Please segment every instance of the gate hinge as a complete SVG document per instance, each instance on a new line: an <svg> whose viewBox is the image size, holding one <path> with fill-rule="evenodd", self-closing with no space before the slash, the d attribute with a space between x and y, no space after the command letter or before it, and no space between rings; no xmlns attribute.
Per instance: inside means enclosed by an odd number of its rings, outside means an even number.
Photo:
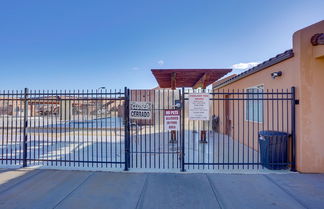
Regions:
<svg viewBox="0 0 324 209"><path fill-rule="evenodd" d="M295 104L298 105L299 104L299 100L297 100L299 99L295 100Z"/></svg>

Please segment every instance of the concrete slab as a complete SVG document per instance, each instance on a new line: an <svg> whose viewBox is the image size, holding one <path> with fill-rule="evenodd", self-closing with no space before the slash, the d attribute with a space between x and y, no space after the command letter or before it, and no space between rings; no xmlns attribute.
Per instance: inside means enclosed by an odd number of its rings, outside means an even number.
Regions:
<svg viewBox="0 0 324 209"><path fill-rule="evenodd" d="M320 209L324 208L324 174L306 174L284 175L277 175L273 174L271 175L266 175L265 177L269 178L272 182L280 187L285 191L295 198L295 199L306 207L312 209Z"/></svg>
<svg viewBox="0 0 324 209"><path fill-rule="evenodd" d="M86 179L89 175L93 174L90 172L68 171L42 170L39 174L31 176L30 178L26 178L17 185L13 187L8 189L0 195L0 208L13 209L29 208L36 209L42 209L53 208L65 197Z"/></svg>
<svg viewBox="0 0 324 209"><path fill-rule="evenodd" d="M288 209L297 209L305 207L288 194L270 181L263 175L240 175L210 174L206 174L212 183L216 194L221 204L222 208L232 208L265 209L269 208Z"/></svg>
<svg viewBox="0 0 324 209"><path fill-rule="evenodd" d="M95 172L87 181L80 185L78 189L68 196L59 204L54 208L67 209L75 208L90 209L111 209L136 208L137 203L140 197L141 192L146 178L146 174L117 173L107 172Z"/></svg>
<svg viewBox="0 0 324 209"><path fill-rule="evenodd" d="M58 208L62 209L81 208L106 208L166 209L191 208L195 209L240 208L256 209L279 208L292 209L306 208L315 209L324 207L324 175L310 174L247 174L243 175L233 174L169 173L141 173L77 171L16 169L12 170L6 170L0 170L0 208L10 209L15 208L37 209Z"/></svg>
<svg viewBox="0 0 324 209"><path fill-rule="evenodd" d="M1 169L0 172L0 193L2 193L18 185L22 182L40 173L41 172L40 170L22 169Z"/></svg>
<svg viewBox="0 0 324 209"><path fill-rule="evenodd" d="M150 174L147 179L146 184L143 190L140 201L137 208L150 209L177 209L181 208L192 209L215 209L220 208L212 190L212 188L207 179L205 175L199 174L191 174L187 175L181 174Z"/></svg>

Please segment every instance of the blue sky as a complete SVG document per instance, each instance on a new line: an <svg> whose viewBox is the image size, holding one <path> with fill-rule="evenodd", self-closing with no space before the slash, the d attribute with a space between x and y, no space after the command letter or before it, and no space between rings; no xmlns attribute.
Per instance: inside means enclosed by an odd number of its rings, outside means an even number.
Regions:
<svg viewBox="0 0 324 209"><path fill-rule="evenodd" d="M109 88L122 88L126 85L130 88L151 88L157 85L155 80L151 73L150 68L227 68L239 63L261 62L292 47L291 38L294 31L324 19L324 1L275 0L267 1L238 1L203 1L191 0L181 1L173 0L149 1L70 0L8 1L0 0L0 65L1 89L21 89L25 87L33 89L95 89L102 86Z"/></svg>

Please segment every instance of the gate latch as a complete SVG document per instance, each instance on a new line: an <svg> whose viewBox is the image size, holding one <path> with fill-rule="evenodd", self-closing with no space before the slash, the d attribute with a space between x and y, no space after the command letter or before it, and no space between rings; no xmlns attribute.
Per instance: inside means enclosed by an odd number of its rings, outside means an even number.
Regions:
<svg viewBox="0 0 324 209"><path fill-rule="evenodd" d="M181 101L179 100L175 100L175 104L173 105L175 108L176 109L180 109L181 107Z"/></svg>

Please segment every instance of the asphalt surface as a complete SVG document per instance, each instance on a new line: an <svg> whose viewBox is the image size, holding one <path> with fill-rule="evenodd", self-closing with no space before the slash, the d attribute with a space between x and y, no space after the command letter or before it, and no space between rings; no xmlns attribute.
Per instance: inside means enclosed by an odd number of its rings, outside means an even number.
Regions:
<svg viewBox="0 0 324 209"><path fill-rule="evenodd" d="M294 173L284 174L232 174L154 173L103 172L95 171L73 171L34 169L24 169L8 170L2 169L0 173L0 209L22 208L35 209L60 208L65 209L96 208L101 209L105 208L118 209L129 208L134 209L138 208L145 209L177 209L184 208L188 209L231 208L263 209L272 208L292 209L307 208L324 208L324 174L298 174Z"/></svg>

